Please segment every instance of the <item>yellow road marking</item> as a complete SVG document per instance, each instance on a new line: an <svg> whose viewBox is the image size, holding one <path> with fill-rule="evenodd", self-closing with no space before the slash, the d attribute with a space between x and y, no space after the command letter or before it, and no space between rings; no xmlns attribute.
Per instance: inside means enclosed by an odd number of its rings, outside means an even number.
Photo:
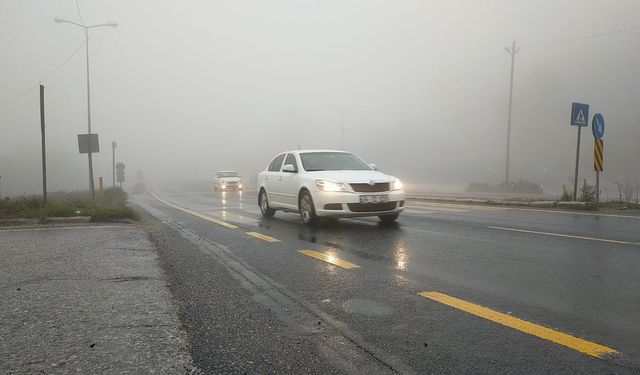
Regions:
<svg viewBox="0 0 640 375"><path fill-rule="evenodd" d="M273 237L268 236L257 232L247 232L246 234L265 241L268 242L272 243L276 242L280 242L280 240Z"/></svg>
<svg viewBox="0 0 640 375"><path fill-rule="evenodd" d="M546 232L526 230L513 228L500 227L492 226L488 226L488 228L500 230L518 232L523 233L543 235L559 237L570 238L610 243L621 244L640 245L640 243L633 242L592 237L572 235L566 234Z"/></svg>
<svg viewBox="0 0 640 375"><path fill-rule="evenodd" d="M310 250L298 250L299 253L321 260L326 262L332 264L336 265L345 269L358 268L360 267L355 264L338 258L330 254L327 254Z"/></svg>
<svg viewBox="0 0 640 375"><path fill-rule="evenodd" d="M167 205L174 208L184 212L203 219L217 224L231 229L237 229L238 226L231 224L225 222L206 215L201 214L196 212L179 206L165 200L159 197L153 192L151 194L154 198Z"/></svg>
<svg viewBox="0 0 640 375"><path fill-rule="evenodd" d="M601 358L606 355L620 354L614 349L579 338L536 324L525 321L460 299L455 298L439 292L430 291L417 293L424 297L480 317L534 336L559 344L594 357Z"/></svg>

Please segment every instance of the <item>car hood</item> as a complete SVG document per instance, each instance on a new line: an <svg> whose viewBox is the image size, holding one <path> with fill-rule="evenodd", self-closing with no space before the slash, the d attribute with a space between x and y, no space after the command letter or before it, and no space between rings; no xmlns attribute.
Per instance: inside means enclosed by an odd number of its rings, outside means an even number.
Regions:
<svg viewBox="0 0 640 375"><path fill-rule="evenodd" d="M324 179L338 182L353 183L370 183L371 181L378 182L393 182L396 178L378 171L368 170L341 170L339 171L318 171L306 172L308 176L317 179Z"/></svg>
<svg viewBox="0 0 640 375"><path fill-rule="evenodd" d="M224 177L217 179L221 182L240 182L241 180L240 178L236 177Z"/></svg>

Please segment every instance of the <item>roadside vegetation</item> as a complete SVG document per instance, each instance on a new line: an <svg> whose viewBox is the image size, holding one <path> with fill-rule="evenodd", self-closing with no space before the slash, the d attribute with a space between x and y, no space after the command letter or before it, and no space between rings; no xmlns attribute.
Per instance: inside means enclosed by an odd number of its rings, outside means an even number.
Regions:
<svg viewBox="0 0 640 375"><path fill-rule="evenodd" d="M138 220L138 214L127 206L127 194L119 187L106 189L103 194L96 192L96 203L92 202L91 195L89 191L75 192L57 192L49 194L46 205L40 196L7 197L0 200L0 219L37 219L43 221L55 217L75 217L80 216L89 217L91 222L112 222L127 219Z"/></svg>

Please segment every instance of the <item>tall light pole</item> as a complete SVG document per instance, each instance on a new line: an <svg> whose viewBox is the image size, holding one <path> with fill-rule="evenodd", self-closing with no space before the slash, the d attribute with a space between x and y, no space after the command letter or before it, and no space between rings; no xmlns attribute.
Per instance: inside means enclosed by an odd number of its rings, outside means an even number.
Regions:
<svg viewBox="0 0 640 375"><path fill-rule="evenodd" d="M115 22L92 25L88 26L64 19L56 18L53 20L57 23L68 23L83 28L85 33L86 61L87 83L87 112L88 130L88 134L91 134L91 122L90 99L90 92L89 47L88 29L106 26L115 28L119 25ZM95 201L95 190L93 172L92 153L89 147L88 157L89 173L89 183L93 201Z"/></svg>
<svg viewBox="0 0 640 375"><path fill-rule="evenodd" d="M511 48L505 46L505 50L511 55L511 63L510 82L509 97L508 116L507 131L506 154L506 160L505 183L505 187L508 188L509 184L510 157L510 148L511 126L512 117L513 91L514 68L515 62L515 54L520 50L516 47L516 43L514 39Z"/></svg>
<svg viewBox="0 0 640 375"><path fill-rule="evenodd" d="M117 146L117 143L114 141L112 141L112 186L114 187L116 186L115 169L115 150Z"/></svg>
<svg viewBox="0 0 640 375"><path fill-rule="evenodd" d="M347 110L351 110L355 109L353 108L343 106L341 107L335 107L336 109L340 111L340 149L344 151L344 143L345 123L345 114Z"/></svg>

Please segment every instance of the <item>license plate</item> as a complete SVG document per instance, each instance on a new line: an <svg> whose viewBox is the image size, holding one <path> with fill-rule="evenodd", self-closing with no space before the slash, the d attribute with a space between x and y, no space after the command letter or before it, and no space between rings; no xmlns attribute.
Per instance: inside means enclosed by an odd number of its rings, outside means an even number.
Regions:
<svg viewBox="0 0 640 375"><path fill-rule="evenodd" d="M361 204L367 204L384 203L389 201L389 196L387 195L361 195L359 198Z"/></svg>

